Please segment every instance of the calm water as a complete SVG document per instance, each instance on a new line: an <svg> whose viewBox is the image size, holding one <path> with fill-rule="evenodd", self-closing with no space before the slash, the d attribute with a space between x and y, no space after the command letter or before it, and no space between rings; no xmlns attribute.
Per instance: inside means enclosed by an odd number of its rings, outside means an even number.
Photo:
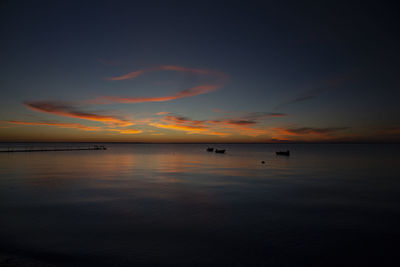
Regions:
<svg viewBox="0 0 400 267"><path fill-rule="evenodd" d="M400 145L220 145L215 147L228 149L225 155L205 152L206 145L183 145L111 144L106 151L41 152L25 153L0 153L0 264L33 262L59 266L135 266L141 265L222 266L313 266L342 265L365 266L399 265L400 223ZM291 149L291 157L276 157L273 151Z"/></svg>

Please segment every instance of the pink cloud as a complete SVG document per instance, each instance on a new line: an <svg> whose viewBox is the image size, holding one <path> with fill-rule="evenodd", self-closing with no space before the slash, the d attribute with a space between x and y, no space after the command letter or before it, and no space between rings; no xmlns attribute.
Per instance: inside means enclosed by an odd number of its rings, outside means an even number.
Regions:
<svg viewBox="0 0 400 267"><path fill-rule="evenodd" d="M229 79L228 75L222 72L216 70L196 69L179 66L169 65L161 65L157 66L134 71L120 76L106 78L109 80L114 81L118 81L136 78L148 72L159 71L176 71L182 73L187 73L202 76L207 76L209 79L212 78L213 82L208 82L183 90L171 95L151 97L143 97L101 96L89 102L92 103L108 103L112 102L127 103L159 102L168 101L195 96L215 91L224 86Z"/></svg>
<svg viewBox="0 0 400 267"><path fill-rule="evenodd" d="M69 128L87 131L103 131L104 129L100 127L91 126L87 126L77 123L68 123L48 122L31 122L19 121L12 120L8 121L5 121L12 124L24 125L41 126L50 126L62 128Z"/></svg>
<svg viewBox="0 0 400 267"><path fill-rule="evenodd" d="M25 106L35 111L47 113L54 114L61 116L77 118L81 119L101 122L107 124L112 124L123 127L133 125L133 123L127 120L119 118L115 116L105 115L101 115L78 110L74 107L66 103L61 102L42 101L38 102L24 102Z"/></svg>

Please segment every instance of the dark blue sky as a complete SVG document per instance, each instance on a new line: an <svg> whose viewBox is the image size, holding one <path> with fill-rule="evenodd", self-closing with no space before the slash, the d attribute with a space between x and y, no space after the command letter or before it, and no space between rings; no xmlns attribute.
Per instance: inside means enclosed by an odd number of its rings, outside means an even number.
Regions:
<svg viewBox="0 0 400 267"><path fill-rule="evenodd" d="M162 141L219 141L260 142L278 140L322 141L333 140L364 140L399 141L400 126L397 103L399 96L399 7L388 2L348 1L317 1L231 1L227 2L205 1L86 1L1 1L1 74L0 140L81 140ZM113 119L130 123L121 125Z"/></svg>

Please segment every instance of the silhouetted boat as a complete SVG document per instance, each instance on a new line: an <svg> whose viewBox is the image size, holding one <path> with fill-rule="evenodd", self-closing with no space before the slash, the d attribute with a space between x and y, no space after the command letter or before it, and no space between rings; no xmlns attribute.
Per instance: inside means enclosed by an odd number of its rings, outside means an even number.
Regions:
<svg viewBox="0 0 400 267"><path fill-rule="evenodd" d="M214 150L215 149L210 147L205 150L208 152L213 152Z"/></svg>
<svg viewBox="0 0 400 267"><path fill-rule="evenodd" d="M288 150L286 151L277 151L276 154L277 155L290 156L290 151Z"/></svg>
<svg viewBox="0 0 400 267"><path fill-rule="evenodd" d="M215 152L216 153L225 153L226 150L225 149L221 149L221 150L216 149Z"/></svg>

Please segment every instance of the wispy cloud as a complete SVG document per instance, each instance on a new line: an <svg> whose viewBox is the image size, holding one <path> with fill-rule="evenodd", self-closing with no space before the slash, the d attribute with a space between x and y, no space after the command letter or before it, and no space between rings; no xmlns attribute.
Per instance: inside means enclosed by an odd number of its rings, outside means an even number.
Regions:
<svg viewBox="0 0 400 267"><path fill-rule="evenodd" d="M208 125L207 126L207 121L194 120L183 116L168 115L163 118L160 122L153 122L148 125L155 127L165 129L180 131L184 131L190 134L196 134L213 135L223 137L231 135L230 133L223 132L217 131Z"/></svg>
<svg viewBox="0 0 400 267"><path fill-rule="evenodd" d="M182 131L185 131L189 133L197 133L214 135L225 136L231 135L234 133L241 135L249 136L256 137L254 136L264 135L269 132L265 129L255 128L250 126L254 125L258 122L253 121L238 119L210 120L195 120L182 116L178 116L168 115L163 118L161 123L152 123L149 125L160 128Z"/></svg>
<svg viewBox="0 0 400 267"><path fill-rule="evenodd" d="M277 110L285 106L312 99L318 96L324 92L328 90L336 87L345 81L349 79L354 76L355 71L351 72L349 72L343 75L341 75L333 79L329 80L325 82L325 85L321 86L321 87L308 90L297 96L292 99L283 102L278 105L273 110Z"/></svg>
<svg viewBox="0 0 400 267"><path fill-rule="evenodd" d="M136 134L144 132L142 130L132 129L108 129L109 131L118 132L122 134Z"/></svg>
<svg viewBox="0 0 400 267"><path fill-rule="evenodd" d="M218 128L227 129L232 132L236 133L240 135L255 137L268 134L270 132L266 129L263 129L249 126L254 125L258 123L256 121L242 120L236 120L230 119L228 120L213 120L207 121L212 124L217 125Z"/></svg>
<svg viewBox="0 0 400 267"><path fill-rule="evenodd" d="M180 125L172 124L151 123L149 125L159 128L169 129L176 130L185 131L193 133L203 132L209 130L205 127L201 126Z"/></svg>
<svg viewBox="0 0 400 267"><path fill-rule="evenodd" d="M170 112L157 112L156 115L165 115L170 114Z"/></svg>
<svg viewBox="0 0 400 267"><path fill-rule="evenodd" d="M242 117L251 120L258 120L270 118L275 117L282 117L289 116L285 113L271 112L250 112Z"/></svg>
<svg viewBox="0 0 400 267"><path fill-rule="evenodd" d="M158 65L156 66L130 72L126 74L119 76L106 78L109 80L122 80L133 79L148 72L161 71L176 71L182 73L189 73L199 75L212 75L225 76L227 75L223 73L218 71L203 69L197 69L179 66L171 65Z"/></svg>
<svg viewBox="0 0 400 267"><path fill-rule="evenodd" d="M238 126L246 125L250 125L258 123L255 121L240 119L228 119L226 120L209 120L208 122L213 124L226 125L240 125Z"/></svg>
<svg viewBox="0 0 400 267"><path fill-rule="evenodd" d="M112 124L116 126L123 127L133 125L133 123L127 120L119 118L115 116L103 115L81 111L71 105L67 103L61 102L44 101L32 102L28 102L28 101L23 104L27 107L35 111L53 114L61 116L76 118L81 119L101 122L107 124Z"/></svg>
<svg viewBox="0 0 400 267"><path fill-rule="evenodd" d="M7 123L21 125L43 126L49 126L61 128L69 128L87 131L101 131L105 130L101 127L90 126L86 126L78 123L68 123L48 122L29 122L23 121L9 120L11 121L6 121Z"/></svg>
<svg viewBox="0 0 400 267"><path fill-rule="evenodd" d="M138 77L148 71L145 70L140 70L132 72L131 72L121 76L115 77L106 78L109 80L117 81L122 80L132 79Z"/></svg>
<svg viewBox="0 0 400 267"><path fill-rule="evenodd" d="M181 124L187 124L199 126L204 124L204 121L196 120L191 119L186 117L181 116L177 116L169 115L163 118L163 121L176 123Z"/></svg>
<svg viewBox="0 0 400 267"><path fill-rule="evenodd" d="M330 127L326 128L306 127L301 127L297 128L274 128L272 129L280 135L287 136L309 137L312 138L316 137L323 138L329 138L333 136L335 134L341 131L348 129L348 127Z"/></svg>
<svg viewBox="0 0 400 267"><path fill-rule="evenodd" d="M390 126L388 127L377 127L376 130L379 134L390 135L400 135L400 126Z"/></svg>
<svg viewBox="0 0 400 267"><path fill-rule="evenodd" d="M133 103L156 102L162 102L169 101L177 99L190 97L199 95L214 91L222 87L222 84L206 84L197 86L181 91L169 96L153 97L130 97L108 96L103 96L91 102L98 103L109 103L113 102L124 103Z"/></svg>
<svg viewBox="0 0 400 267"><path fill-rule="evenodd" d="M182 90L171 95L151 97L137 97L107 96L101 96L89 102L94 103L110 103L114 102L123 103L132 103L155 102L162 102L195 96L211 92L219 89L224 86L229 79L228 75L222 72L214 70L196 69L179 66L169 65L161 65L153 67L138 70L119 76L106 78L109 80L114 81L118 81L136 78L148 72L159 71L176 71L182 73L186 73L201 76L206 76L208 80L199 85Z"/></svg>
<svg viewBox="0 0 400 267"><path fill-rule="evenodd" d="M158 123L150 123L151 126L159 128L172 130L183 131L187 132L189 134L194 134L213 135L223 137L225 137L231 135L230 133L214 131L204 126L200 126L180 125L176 124Z"/></svg>
<svg viewBox="0 0 400 267"><path fill-rule="evenodd" d="M40 126L46 126L62 128L67 128L80 130L87 131L106 131L117 132L123 134L135 134L142 133L142 130L132 129L122 129L106 128L94 126L86 126L79 123L72 123L50 122L30 122L22 121L10 120L5 122L18 125Z"/></svg>

